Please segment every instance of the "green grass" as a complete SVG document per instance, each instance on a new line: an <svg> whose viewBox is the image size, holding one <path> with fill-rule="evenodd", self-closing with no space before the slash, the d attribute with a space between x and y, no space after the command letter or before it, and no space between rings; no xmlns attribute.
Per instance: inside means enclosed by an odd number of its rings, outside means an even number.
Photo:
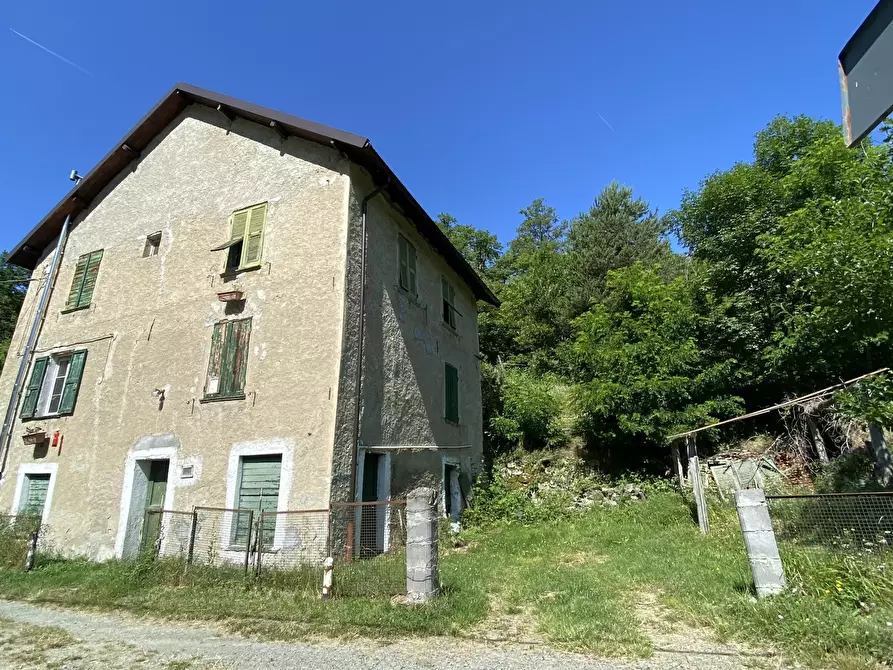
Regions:
<svg viewBox="0 0 893 670"><path fill-rule="evenodd" d="M239 571L194 569L184 578L181 564L167 561L134 563L49 562L30 573L0 572L0 597L102 609L118 609L178 619L223 620L235 630L281 640L313 635L371 635L384 638L409 634L477 635L487 629L495 602L503 615L531 615L536 633L558 647L608 655L649 655L652 643L634 611L638 593L653 593L682 620L711 628L719 638L751 642L757 648L773 647L809 664L864 669L893 660L893 604L882 596L868 612L858 607L856 592L845 598L812 584L823 577L827 562L817 553L791 565L795 588L785 595L757 603L752 596L751 577L734 509L712 507L711 534L703 538L692 522L690 508L675 494L655 494L648 501L592 511L582 516L527 526L505 525L466 531L464 550L445 550L440 566L445 595L426 607L407 607L386 599L346 598L322 603L306 589L289 589L286 582L246 583Z"/></svg>

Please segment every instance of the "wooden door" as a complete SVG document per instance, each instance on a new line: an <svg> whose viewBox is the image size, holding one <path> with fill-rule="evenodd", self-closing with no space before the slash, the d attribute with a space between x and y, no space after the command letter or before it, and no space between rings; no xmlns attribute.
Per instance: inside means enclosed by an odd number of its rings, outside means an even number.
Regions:
<svg viewBox="0 0 893 670"><path fill-rule="evenodd" d="M144 523L141 544L141 551L155 553L162 527L162 513L168 480L169 460L155 460L150 462L144 517Z"/></svg>

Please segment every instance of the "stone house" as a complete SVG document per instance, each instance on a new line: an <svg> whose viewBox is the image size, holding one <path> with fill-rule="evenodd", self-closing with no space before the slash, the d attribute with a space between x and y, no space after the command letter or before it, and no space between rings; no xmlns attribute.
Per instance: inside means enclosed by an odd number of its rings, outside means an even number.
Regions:
<svg viewBox="0 0 893 670"><path fill-rule="evenodd" d="M9 401L0 447L0 513L40 515L57 547L98 560L134 555L145 540L147 508L187 510L199 505L274 511L326 508L333 502L398 499L420 483L444 490L444 508L455 514L482 459L482 429L476 301L498 304L496 298L364 138L184 84L177 84L11 252L10 262L34 271L0 382L0 397Z"/></svg>

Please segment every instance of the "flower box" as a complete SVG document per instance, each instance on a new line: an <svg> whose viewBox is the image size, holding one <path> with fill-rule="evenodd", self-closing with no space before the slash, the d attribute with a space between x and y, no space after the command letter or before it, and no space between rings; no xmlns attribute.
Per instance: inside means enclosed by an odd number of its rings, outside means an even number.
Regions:
<svg viewBox="0 0 893 670"><path fill-rule="evenodd" d="M218 293L218 299L222 302L237 302L243 300L243 292L237 290L235 291L230 291L222 292Z"/></svg>
<svg viewBox="0 0 893 670"><path fill-rule="evenodd" d="M23 441L25 445L33 445L42 444L46 439L46 431L36 431L34 432L30 432L23 435Z"/></svg>

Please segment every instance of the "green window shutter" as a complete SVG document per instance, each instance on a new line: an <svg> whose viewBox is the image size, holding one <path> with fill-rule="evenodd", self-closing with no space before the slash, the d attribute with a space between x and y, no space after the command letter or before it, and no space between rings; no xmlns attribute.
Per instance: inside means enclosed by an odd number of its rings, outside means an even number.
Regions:
<svg viewBox="0 0 893 670"><path fill-rule="evenodd" d="M413 295L417 295L417 282L416 278L417 274L416 269L416 250L414 246L407 244L408 248L408 289Z"/></svg>
<svg viewBox="0 0 893 670"><path fill-rule="evenodd" d="M399 261L399 283L402 288L409 290L409 277L408 254L408 242L401 234L398 237Z"/></svg>
<svg viewBox="0 0 893 670"><path fill-rule="evenodd" d="M458 374L458 370L450 364L445 364L445 418L450 421L459 422L459 400L458 396L459 392Z"/></svg>
<svg viewBox="0 0 893 670"><path fill-rule="evenodd" d="M72 414L75 406L87 355L87 350L76 351L72 354L67 377L65 383L59 407L59 414Z"/></svg>
<svg viewBox="0 0 893 670"><path fill-rule="evenodd" d="M243 268L259 265L261 261L262 247L267 207L266 203L250 208L250 217L247 229L247 233L243 247L243 256L241 264Z"/></svg>
<svg viewBox="0 0 893 670"><path fill-rule="evenodd" d="M21 418L33 418L36 414L38 401L46 370L49 358L47 357L42 357L35 360L32 371L26 390L22 406L21 414Z"/></svg>
<svg viewBox="0 0 893 670"><path fill-rule="evenodd" d="M223 337L226 323L216 323L213 329L208 371L205 388L205 396L214 396L219 395L221 381Z"/></svg>
<svg viewBox="0 0 893 670"><path fill-rule="evenodd" d="M241 461L237 508L246 510L273 512L277 511L282 455L267 455L264 456L243 457ZM233 543L244 545L247 541L248 530L247 525L247 515L238 514L233 534ZM264 520L263 543L266 548L272 546L275 532L275 516L270 516Z"/></svg>
<svg viewBox="0 0 893 670"><path fill-rule="evenodd" d="M248 209L234 213L232 217L230 242L236 242L244 239L249 214Z"/></svg>
<svg viewBox="0 0 893 670"><path fill-rule="evenodd" d="M213 335L208 374L205 390L205 397L238 397L244 394L251 327L251 318L215 324Z"/></svg>
<svg viewBox="0 0 893 670"><path fill-rule="evenodd" d="M22 500L20 507L20 513L29 516L42 516L48 492L50 476L49 474L25 474L25 481L26 489L23 493Z"/></svg>
<svg viewBox="0 0 893 670"><path fill-rule="evenodd" d="M87 263L89 259L90 253L80 257L77 262L74 276L67 301L65 305L66 309L72 309L78 306L79 297L81 293L86 272Z"/></svg>
<svg viewBox="0 0 893 670"><path fill-rule="evenodd" d="M98 274L99 268L104 252L100 250L83 255L78 259L72 284L66 304L65 309L74 309L90 305Z"/></svg>

